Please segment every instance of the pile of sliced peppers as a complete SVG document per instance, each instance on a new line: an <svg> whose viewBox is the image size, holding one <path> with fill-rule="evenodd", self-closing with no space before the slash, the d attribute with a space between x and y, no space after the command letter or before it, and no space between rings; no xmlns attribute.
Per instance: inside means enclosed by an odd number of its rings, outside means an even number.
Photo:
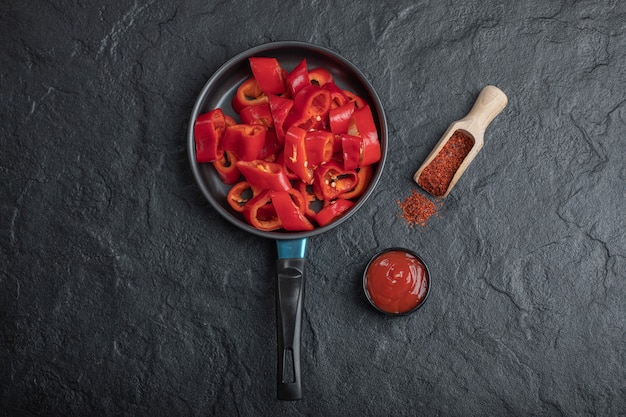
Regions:
<svg viewBox="0 0 626 417"><path fill-rule="evenodd" d="M249 61L252 75L239 86L232 101L232 108L239 115L240 123L217 108L200 115L194 125L197 163L212 163L222 181L232 187L227 196L228 204L237 212L241 213L248 223L262 231L283 229L287 231L305 231L327 225L347 212L366 189L372 177L373 165L381 159L381 148L377 130L370 107L362 98L336 85L330 72L323 68L308 69L305 58L288 73L274 57L250 57Z"/></svg>

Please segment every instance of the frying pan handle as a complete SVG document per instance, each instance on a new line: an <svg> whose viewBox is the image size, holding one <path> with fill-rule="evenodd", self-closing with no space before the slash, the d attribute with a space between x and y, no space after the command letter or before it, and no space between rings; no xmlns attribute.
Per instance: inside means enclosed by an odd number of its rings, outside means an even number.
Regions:
<svg viewBox="0 0 626 417"><path fill-rule="evenodd" d="M302 398L300 358L302 310L305 280L304 268L306 259L277 259L277 314L278 336L278 386L277 395L280 400L296 400Z"/></svg>
<svg viewBox="0 0 626 417"><path fill-rule="evenodd" d="M277 241L278 253L276 282L277 324L277 334L278 338L277 351L278 355L277 392L277 398L281 400L298 400L302 398L301 372L301 335L302 313L305 283L305 261L306 239L288 241Z"/></svg>

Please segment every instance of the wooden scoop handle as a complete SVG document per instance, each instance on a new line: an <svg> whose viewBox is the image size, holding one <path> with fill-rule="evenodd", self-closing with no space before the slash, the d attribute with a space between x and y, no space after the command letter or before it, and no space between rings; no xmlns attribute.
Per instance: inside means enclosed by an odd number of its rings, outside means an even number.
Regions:
<svg viewBox="0 0 626 417"><path fill-rule="evenodd" d="M508 102L508 98L504 92L498 88L492 85L488 85L482 89L473 106L469 113L461 121L473 122L476 127L476 133L481 133L483 134L487 127L493 120L506 106Z"/></svg>

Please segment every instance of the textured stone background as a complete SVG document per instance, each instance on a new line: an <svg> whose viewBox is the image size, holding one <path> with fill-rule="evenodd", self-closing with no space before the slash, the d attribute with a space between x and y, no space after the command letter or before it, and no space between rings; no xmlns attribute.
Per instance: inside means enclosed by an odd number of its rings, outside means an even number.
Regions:
<svg viewBox="0 0 626 417"><path fill-rule="evenodd" d="M493 0L435 1L288 2L120 1L98 6L80 2L3 0L0 9L0 415L228 416L473 415L626 415L626 164L624 141L626 114L626 4L618 1L514 2ZM253 46L276 40L303 40L331 48L358 66L376 88L387 112L390 134L388 161L379 188L359 213L338 228L310 239L303 339L303 401L285 403L275 400L274 242L244 233L222 219L203 198L188 167L185 136L194 99L208 78L225 60ZM509 95L509 104L487 130L485 147L427 228L409 228L395 203L416 188L410 178L450 122L464 116L484 84L496 84ZM410 246L427 260L435 281L428 303L415 316L386 318L369 307L360 289L360 275L371 254L391 246Z"/></svg>

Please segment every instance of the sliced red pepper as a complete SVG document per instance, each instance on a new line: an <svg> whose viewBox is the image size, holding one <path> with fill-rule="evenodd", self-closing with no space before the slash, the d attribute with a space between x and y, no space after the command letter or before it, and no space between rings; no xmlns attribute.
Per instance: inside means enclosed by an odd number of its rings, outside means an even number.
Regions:
<svg viewBox="0 0 626 417"><path fill-rule="evenodd" d="M340 135L334 135L333 148L333 159L339 160L341 161L343 157L342 154L342 143Z"/></svg>
<svg viewBox="0 0 626 417"><path fill-rule="evenodd" d="M238 161L237 166L247 181L253 186L258 188L276 191L285 191L291 189L291 184L282 165L277 163L260 160L254 160L252 161Z"/></svg>
<svg viewBox="0 0 626 417"><path fill-rule="evenodd" d="M240 181L232 187L229 191L227 195L227 201L234 210L238 212L243 212L245 206L247 202L260 193L263 190L254 187L246 181Z"/></svg>
<svg viewBox="0 0 626 417"><path fill-rule="evenodd" d="M258 217L262 219L272 219L277 218L277 214L273 204L266 204L258 208L257 217Z"/></svg>
<svg viewBox="0 0 626 417"><path fill-rule="evenodd" d="M282 224L274 209L271 198L271 190L265 190L251 199L244 207L243 211L243 215L247 222L257 229L264 231L273 231L281 228Z"/></svg>
<svg viewBox="0 0 626 417"><path fill-rule="evenodd" d="M306 148L306 130L296 126L291 126L287 131L285 135L285 144L283 156L285 166L299 177L305 183L310 184L313 180L313 171L308 162Z"/></svg>
<svg viewBox="0 0 626 417"><path fill-rule="evenodd" d="M240 118L242 123L251 125L256 124L262 125L269 128L273 128L273 120L271 112L269 103L260 104L244 107L239 113Z"/></svg>
<svg viewBox="0 0 626 417"><path fill-rule="evenodd" d="M332 74L328 70L324 68L319 67L309 70L309 78L310 82L316 85L321 87L328 83L333 82Z"/></svg>
<svg viewBox="0 0 626 417"><path fill-rule="evenodd" d="M284 123L290 112L293 106L293 100L274 95L269 95L269 103L270 109L273 119L273 124L276 131L277 137L280 143L284 143L285 128Z"/></svg>
<svg viewBox="0 0 626 417"><path fill-rule="evenodd" d="M338 136L340 137L342 146L343 166L345 170L354 170L359 167L361 161L361 157L363 144L363 139L360 137L347 134L342 134Z"/></svg>
<svg viewBox="0 0 626 417"><path fill-rule="evenodd" d="M353 189L356 185L358 180L356 171L352 170L345 170L338 164L334 160L317 168L315 172L314 188L317 195L321 196L321 199L328 201L334 199L339 195Z"/></svg>
<svg viewBox="0 0 626 417"><path fill-rule="evenodd" d="M225 124L226 127L231 126L238 124L236 120L232 117L228 115L225 114L224 116Z"/></svg>
<svg viewBox="0 0 626 417"><path fill-rule="evenodd" d="M362 98L354 93L348 90L343 90L344 94L348 97L348 101L352 101L355 105L357 109L361 109L367 105L366 101Z"/></svg>
<svg viewBox="0 0 626 417"><path fill-rule="evenodd" d="M357 178L358 178L356 186L351 190L347 192L340 194L337 198L344 199L352 199L360 197L363 194L370 182L373 174L373 170L372 165L367 165L357 169Z"/></svg>
<svg viewBox="0 0 626 417"><path fill-rule="evenodd" d="M258 82L252 77L246 80L239 86L231 103L234 111L238 113L244 108L248 106L266 103L268 102L268 97L259 86Z"/></svg>
<svg viewBox="0 0 626 417"><path fill-rule="evenodd" d="M347 103L333 109L329 110L329 126L332 133L337 134L341 134L347 132L353 115L356 108L353 102L347 102Z"/></svg>
<svg viewBox="0 0 626 417"><path fill-rule="evenodd" d="M305 142L306 154L308 164L311 168L316 167L331 160L333 153L334 136L331 132L323 130L315 130L306 132Z"/></svg>
<svg viewBox="0 0 626 417"><path fill-rule="evenodd" d="M241 211L248 222L261 230L311 230L315 225L326 226L346 212L367 189L373 175L373 164L381 159L381 148L373 115L365 99L347 90L343 90L333 82L331 72L323 68L308 70L305 58L289 73L283 70L275 58L254 57L249 60L254 75L239 86L232 103L241 123L224 114L224 133L215 152L223 148L223 157L212 161L220 177L234 185L226 198L234 211ZM265 129L262 144L256 135L258 128ZM227 179L225 169L231 175Z"/></svg>
<svg viewBox="0 0 626 417"><path fill-rule="evenodd" d="M285 81L286 71L281 66L276 58L264 57L250 57L249 59L250 67L254 77L257 81L260 88L266 94L281 94L285 92Z"/></svg>
<svg viewBox="0 0 626 417"><path fill-rule="evenodd" d="M288 231L297 231L312 230L314 227L312 223L307 219L296 203L292 200L292 193L285 191L275 191L270 193L272 202L284 229ZM294 190L296 193L300 193L298 191Z"/></svg>
<svg viewBox="0 0 626 417"><path fill-rule="evenodd" d="M306 201L304 195L296 188L292 188L286 191L286 192L290 194L292 198L292 199L298 208L302 213L305 213L306 209Z"/></svg>
<svg viewBox="0 0 626 417"><path fill-rule="evenodd" d="M291 97L295 97L298 92L310 84L309 75L306 59L305 57L286 77L287 90Z"/></svg>
<svg viewBox="0 0 626 417"><path fill-rule="evenodd" d="M313 185L307 184L301 181L298 181L296 186L302 197L304 201L304 205L303 210L304 214L310 219L315 219L316 209L322 206L322 200L319 199L315 193Z"/></svg>
<svg viewBox="0 0 626 417"><path fill-rule="evenodd" d="M278 154L275 162L281 165L284 169L289 180L291 181L296 180L300 180L298 176L285 165L284 158L284 149L278 153Z"/></svg>
<svg viewBox="0 0 626 417"><path fill-rule="evenodd" d="M238 160L243 161L248 161L258 159L259 155L265 144L266 131L266 127L258 125L237 124L226 128L222 143L223 149L234 153Z"/></svg>
<svg viewBox="0 0 626 417"><path fill-rule="evenodd" d="M301 90L294 98L293 108L285 121L284 128L287 129L294 125L302 128L306 130L323 127L323 123L330 109L331 97L330 92L315 85L309 85Z"/></svg>
<svg viewBox="0 0 626 417"><path fill-rule="evenodd" d="M232 153L225 150L221 158L213 161L213 165L215 168L218 175L222 182L228 185L238 182L241 177L241 173L236 164L237 160L236 156Z"/></svg>
<svg viewBox="0 0 626 417"><path fill-rule="evenodd" d="M216 108L206 113L199 115L194 124L194 134L196 154L196 161L199 163L211 162L223 156L223 150L221 147L221 143L226 127L224 115L220 108Z"/></svg>
<svg viewBox="0 0 626 417"><path fill-rule="evenodd" d="M350 101L350 98L346 95L342 89L337 86L334 82L330 82L325 84L321 87L329 91L331 95L331 109L337 108L342 106Z"/></svg>
<svg viewBox="0 0 626 417"><path fill-rule="evenodd" d="M274 162L277 160L278 154L282 147L277 138L275 129L267 129L266 134L265 140L265 144L259 155L258 159L262 159L267 161Z"/></svg>
<svg viewBox="0 0 626 417"><path fill-rule="evenodd" d="M381 148L378 136L378 132L369 105L365 105L364 107L355 109L347 133L353 135L361 137L363 141L360 162L359 166L369 165L379 161L381 157Z"/></svg>
<svg viewBox="0 0 626 417"><path fill-rule="evenodd" d="M315 219L319 226L324 226L330 224L330 223L343 215L351 208L356 204L350 200L342 199L337 199L330 202L321 209L316 215Z"/></svg>

